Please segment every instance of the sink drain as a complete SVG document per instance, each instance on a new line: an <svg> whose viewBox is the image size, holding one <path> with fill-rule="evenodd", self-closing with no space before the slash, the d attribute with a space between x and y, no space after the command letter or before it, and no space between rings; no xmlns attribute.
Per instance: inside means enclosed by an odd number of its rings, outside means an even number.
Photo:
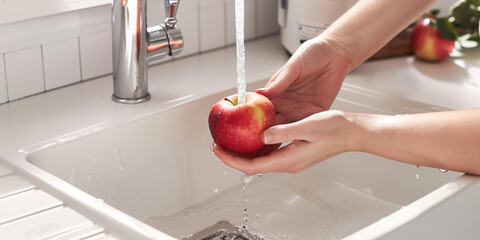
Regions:
<svg viewBox="0 0 480 240"><path fill-rule="evenodd" d="M235 226L225 221L220 221L220 222L201 231L185 238L182 240L262 240L262 239L248 232L248 231Z"/></svg>

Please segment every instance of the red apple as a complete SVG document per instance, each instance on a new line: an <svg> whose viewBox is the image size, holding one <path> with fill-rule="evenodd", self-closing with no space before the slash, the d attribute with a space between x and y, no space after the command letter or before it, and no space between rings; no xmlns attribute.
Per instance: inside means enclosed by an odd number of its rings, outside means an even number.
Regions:
<svg viewBox="0 0 480 240"><path fill-rule="evenodd" d="M215 143L228 150L237 153L251 155L249 154L263 153L270 147L265 145L262 140L262 132L274 124L275 116L275 110L273 105L270 100L263 95L247 91L245 103L238 105L238 94L229 96L219 101L213 105L209 115L209 125L211 133Z"/></svg>
<svg viewBox="0 0 480 240"><path fill-rule="evenodd" d="M455 40L449 40L443 37L439 30L437 26L436 20L433 18L425 18L417 23L414 28L412 32L411 39L411 44L413 51L418 58L429 61L439 61L444 59L448 57L453 49L455 45Z"/></svg>

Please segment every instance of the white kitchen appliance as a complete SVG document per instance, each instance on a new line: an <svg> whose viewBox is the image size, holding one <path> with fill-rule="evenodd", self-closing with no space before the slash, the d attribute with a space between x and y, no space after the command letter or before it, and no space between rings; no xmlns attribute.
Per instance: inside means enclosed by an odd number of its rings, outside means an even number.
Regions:
<svg viewBox="0 0 480 240"><path fill-rule="evenodd" d="M299 46L304 42L319 35L338 18L348 10L358 0L279 0L278 6L279 10L278 15L278 20L281 30L281 41L283 45L290 54L294 53Z"/></svg>

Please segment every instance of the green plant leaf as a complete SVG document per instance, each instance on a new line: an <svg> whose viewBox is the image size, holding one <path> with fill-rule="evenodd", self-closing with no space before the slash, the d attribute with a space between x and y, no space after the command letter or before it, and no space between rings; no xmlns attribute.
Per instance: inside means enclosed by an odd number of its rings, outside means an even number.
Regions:
<svg viewBox="0 0 480 240"><path fill-rule="evenodd" d="M468 0L468 2L476 7L480 7L480 0Z"/></svg>
<svg viewBox="0 0 480 240"><path fill-rule="evenodd" d="M480 16L480 0L459 0L451 6L450 11L451 21L456 32L457 38L465 36L473 36L471 39L479 42L480 38L474 36L479 36L478 35L478 31Z"/></svg>
<svg viewBox="0 0 480 240"><path fill-rule="evenodd" d="M471 3L469 2L474 0L464 1L466 0L461 0L453 5L451 11L451 15L454 19L453 22L456 27L466 28L470 28L475 25L478 25L478 22L480 14L478 10L474 6L470 4ZM480 1L480 0L475 0L476 2Z"/></svg>
<svg viewBox="0 0 480 240"><path fill-rule="evenodd" d="M443 38L447 39L452 41L457 40L457 35L454 26L450 20L446 17L441 17L443 18L437 18L436 23L437 21L437 27L439 30Z"/></svg>

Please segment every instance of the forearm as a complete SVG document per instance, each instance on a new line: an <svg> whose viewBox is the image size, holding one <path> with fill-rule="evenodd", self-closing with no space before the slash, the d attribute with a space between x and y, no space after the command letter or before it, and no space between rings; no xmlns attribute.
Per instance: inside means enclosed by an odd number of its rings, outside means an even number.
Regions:
<svg viewBox="0 0 480 240"><path fill-rule="evenodd" d="M356 140L353 149L366 152L403 162L421 166L425 166L471 173L480 175L480 109L417 114L390 116L358 114L349 114L357 129Z"/></svg>
<svg viewBox="0 0 480 240"><path fill-rule="evenodd" d="M396 35L410 24L419 18L424 12L428 11L429 7L436 1L434 0L359 0L353 7L319 36L318 40L326 40L342 50L352 59L352 67L355 68L377 51Z"/></svg>

